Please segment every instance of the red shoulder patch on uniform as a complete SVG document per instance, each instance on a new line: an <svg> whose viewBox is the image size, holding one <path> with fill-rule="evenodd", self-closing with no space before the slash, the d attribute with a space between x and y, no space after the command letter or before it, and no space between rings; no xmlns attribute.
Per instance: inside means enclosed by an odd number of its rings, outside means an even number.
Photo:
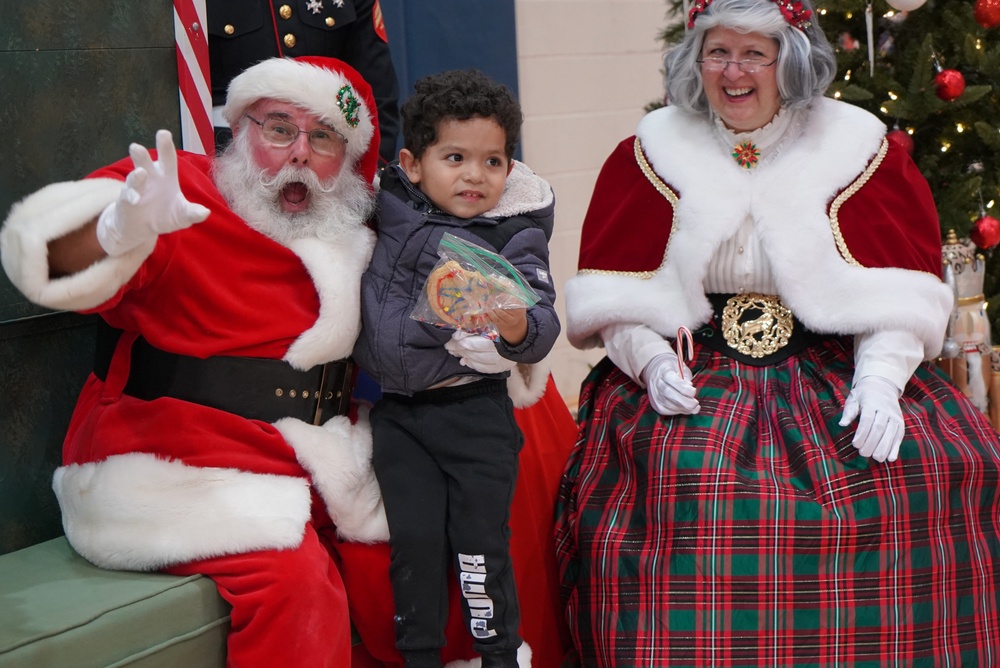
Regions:
<svg viewBox="0 0 1000 668"><path fill-rule="evenodd" d="M388 41L383 15L379 1L377 0L374 5L372 14L374 31L382 41L387 43Z"/></svg>

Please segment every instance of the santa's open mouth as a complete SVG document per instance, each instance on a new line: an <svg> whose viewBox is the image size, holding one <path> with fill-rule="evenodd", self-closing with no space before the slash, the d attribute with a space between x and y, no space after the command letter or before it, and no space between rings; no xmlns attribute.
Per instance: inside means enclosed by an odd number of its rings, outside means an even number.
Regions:
<svg viewBox="0 0 1000 668"><path fill-rule="evenodd" d="M302 203L306 198L308 194L308 188L303 182L292 182L283 187L281 191L282 198L287 202L294 205Z"/></svg>

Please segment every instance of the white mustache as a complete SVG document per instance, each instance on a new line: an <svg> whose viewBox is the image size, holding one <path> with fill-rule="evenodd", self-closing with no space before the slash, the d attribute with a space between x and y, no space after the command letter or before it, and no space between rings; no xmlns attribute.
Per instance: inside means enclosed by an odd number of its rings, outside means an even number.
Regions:
<svg viewBox="0 0 1000 668"><path fill-rule="evenodd" d="M330 179L330 184L324 186L314 172L309 167L295 167L286 165L273 176L268 178L262 170L259 176L260 185L268 191L274 194L279 193L283 188L291 183L301 182L311 191L326 193L334 192L337 178Z"/></svg>

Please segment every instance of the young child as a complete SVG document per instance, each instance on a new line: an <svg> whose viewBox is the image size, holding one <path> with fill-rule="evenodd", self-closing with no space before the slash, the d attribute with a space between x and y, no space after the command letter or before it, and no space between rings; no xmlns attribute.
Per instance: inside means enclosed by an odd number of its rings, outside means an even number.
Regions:
<svg viewBox="0 0 1000 668"><path fill-rule="evenodd" d="M548 267L548 242L553 226L554 196L548 183L512 158L519 136L523 113L510 90L476 71L452 71L421 79L402 108L404 148L381 177L378 213L378 238L372 261L362 280L363 327L354 358L382 386L383 394L370 413L373 438L373 464L383 496L390 532L392 582L396 612L396 643L409 668L440 667L446 617L448 564L453 565L461 583L463 614L484 667L517 667L520 615L508 545L508 520L523 437L515 421L506 381L515 365L537 363L547 355L561 330L553 304L555 295ZM524 275L541 300L529 308L488 312L500 335L497 340L444 329L409 318L438 259L437 246L445 232L501 254Z"/></svg>

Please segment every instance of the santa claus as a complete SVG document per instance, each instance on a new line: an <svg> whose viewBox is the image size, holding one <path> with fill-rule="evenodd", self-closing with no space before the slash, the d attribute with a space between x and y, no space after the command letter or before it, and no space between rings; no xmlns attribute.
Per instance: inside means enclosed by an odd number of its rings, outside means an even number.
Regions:
<svg viewBox="0 0 1000 668"><path fill-rule="evenodd" d="M169 131L157 132L155 153L133 143L129 157L77 181L49 185L13 206L0 237L3 267L14 284L31 300L48 308L100 313L103 323L96 367L80 394L53 483L69 542L85 558L105 568L208 575L232 607L227 663L232 666L350 666L349 582L368 590L350 599L350 613L372 652L393 663L391 606L385 545L366 546L388 537L378 487L370 468L370 436L363 420L352 424L349 398L354 372L348 359L359 329L359 281L375 240L365 222L373 203L372 187L379 137L370 87L348 65L325 57L267 60L245 71L231 83L224 114L235 133L233 145L218 159L176 151ZM353 575L341 577L347 563L365 563ZM448 658L470 658L458 646Z"/></svg>

